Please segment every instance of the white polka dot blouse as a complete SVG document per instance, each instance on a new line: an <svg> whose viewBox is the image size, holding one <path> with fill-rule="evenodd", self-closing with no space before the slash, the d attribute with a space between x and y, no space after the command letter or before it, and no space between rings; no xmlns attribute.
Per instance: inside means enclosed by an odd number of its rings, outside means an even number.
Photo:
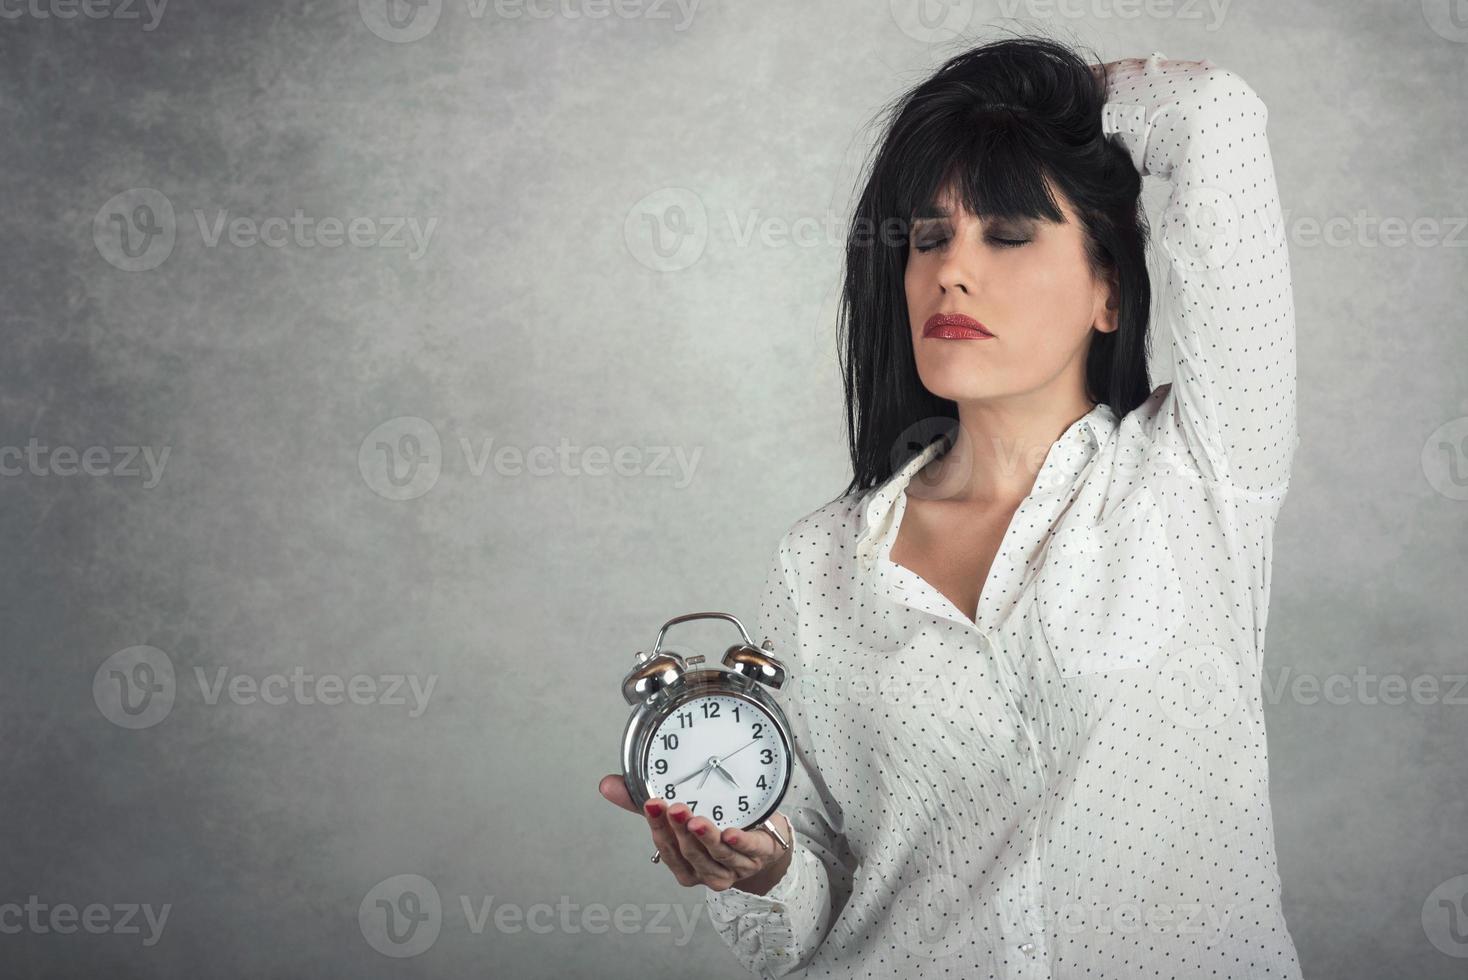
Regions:
<svg viewBox="0 0 1468 980"><path fill-rule="evenodd" d="M790 675L780 699L792 724L795 778L780 807L795 828L791 868L769 894L703 889L712 921L737 958L755 975L869 978L1226 978L1298 980L1301 968L1283 915L1269 796L1261 681L1274 528L1296 449L1294 320L1288 261L1262 100L1239 76L1206 62L1171 61L1160 54L1111 63L1102 125L1121 139L1141 173L1168 180L1171 196L1154 241L1167 262L1159 337L1170 339L1174 377L1122 419L1103 403L1075 421L1049 450L1032 490L1015 513L983 587L975 622L918 575L889 559L912 478L944 445L934 442L879 487L845 496L798 520L779 541L759 607L759 636L773 639Z"/></svg>

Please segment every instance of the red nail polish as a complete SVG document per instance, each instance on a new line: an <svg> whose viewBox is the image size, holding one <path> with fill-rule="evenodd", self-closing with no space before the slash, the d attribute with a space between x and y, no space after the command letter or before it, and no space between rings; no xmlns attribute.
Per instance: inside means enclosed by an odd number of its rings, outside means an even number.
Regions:
<svg viewBox="0 0 1468 980"><path fill-rule="evenodd" d="M739 836L737 832L731 831L727 838L726 843L735 844L740 840Z"/></svg>
<svg viewBox="0 0 1468 980"><path fill-rule="evenodd" d="M672 812L670 815L674 821L680 824L684 824L689 818L690 814L684 810L679 812Z"/></svg>
<svg viewBox="0 0 1468 980"><path fill-rule="evenodd" d="M691 828L697 835L702 836L705 834L706 830L703 826L699 826L694 828Z"/></svg>
<svg viewBox="0 0 1468 980"><path fill-rule="evenodd" d="M664 813L661 804L655 803L648 803L646 809L649 816L654 817L660 817Z"/></svg>

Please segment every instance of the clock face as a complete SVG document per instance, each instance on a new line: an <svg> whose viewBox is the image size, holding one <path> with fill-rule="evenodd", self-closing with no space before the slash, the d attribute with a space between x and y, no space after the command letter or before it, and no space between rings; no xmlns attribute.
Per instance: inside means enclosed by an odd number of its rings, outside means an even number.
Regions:
<svg viewBox="0 0 1468 980"><path fill-rule="evenodd" d="M706 695L682 703L658 725L649 742L643 776L650 797L688 804L694 814L710 819L719 827L747 827L757 818L768 815L785 787L790 765L785 744L773 719L762 709L746 700L726 695Z"/></svg>

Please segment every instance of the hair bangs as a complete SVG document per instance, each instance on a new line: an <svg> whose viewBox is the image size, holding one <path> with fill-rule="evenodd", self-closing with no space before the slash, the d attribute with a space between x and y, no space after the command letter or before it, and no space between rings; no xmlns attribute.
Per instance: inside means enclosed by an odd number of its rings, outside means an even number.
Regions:
<svg viewBox="0 0 1468 980"><path fill-rule="evenodd" d="M984 221L1027 218L1062 223L1066 220L1043 156L1023 124L1006 111L981 109L954 123L946 141L934 141L933 150L908 163L905 199L895 202L898 215L908 221L946 216L941 195L952 194L962 209Z"/></svg>

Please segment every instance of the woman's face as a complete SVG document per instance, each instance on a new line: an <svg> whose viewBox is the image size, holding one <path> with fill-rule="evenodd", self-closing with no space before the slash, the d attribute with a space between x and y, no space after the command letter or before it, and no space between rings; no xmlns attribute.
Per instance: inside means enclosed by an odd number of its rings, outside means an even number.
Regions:
<svg viewBox="0 0 1468 980"><path fill-rule="evenodd" d="M919 216L912 223L904 282L917 368L924 387L939 397L962 401L1026 394L1055 385L1071 385L1084 395L1084 360L1092 327L1106 332L1116 328L1115 309L1108 308L1109 288L1094 277L1085 253L1083 232L1067 200L1051 185L1066 221L1058 224L1039 219L993 219L987 224L962 209L950 188L938 196L938 217ZM993 335L977 339L925 335L925 327L935 314L964 313Z"/></svg>

